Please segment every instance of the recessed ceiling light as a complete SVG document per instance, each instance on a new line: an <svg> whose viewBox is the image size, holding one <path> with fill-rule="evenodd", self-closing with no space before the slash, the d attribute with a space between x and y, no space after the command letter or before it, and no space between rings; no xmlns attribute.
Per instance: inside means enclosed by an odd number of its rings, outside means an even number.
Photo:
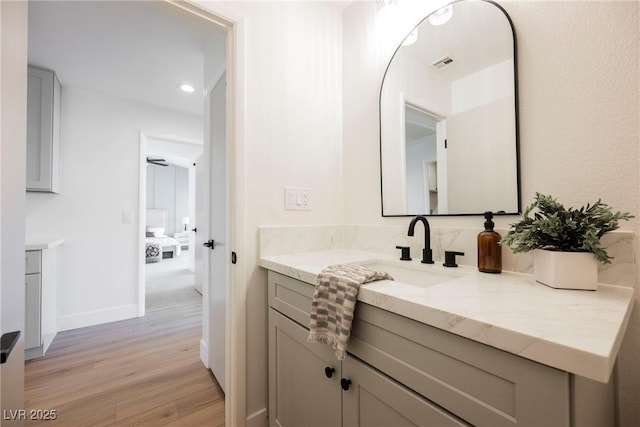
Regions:
<svg viewBox="0 0 640 427"><path fill-rule="evenodd" d="M418 28L415 28L404 40L402 43L403 46L409 46L413 44L417 41L418 35Z"/></svg>
<svg viewBox="0 0 640 427"><path fill-rule="evenodd" d="M448 5L434 12L429 16L429 23L435 26L443 25L451 19L453 13L453 9L451 5Z"/></svg>
<svg viewBox="0 0 640 427"><path fill-rule="evenodd" d="M185 83L179 85L180 90L181 90L186 93L192 93L196 90L195 89L192 85Z"/></svg>

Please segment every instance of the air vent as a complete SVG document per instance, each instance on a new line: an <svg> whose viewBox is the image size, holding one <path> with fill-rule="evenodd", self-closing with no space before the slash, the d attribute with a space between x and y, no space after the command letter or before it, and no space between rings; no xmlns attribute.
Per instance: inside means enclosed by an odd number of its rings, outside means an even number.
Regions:
<svg viewBox="0 0 640 427"><path fill-rule="evenodd" d="M444 57L439 59L432 64L433 67L437 69L441 69L449 65L453 62L453 60L450 56L446 56Z"/></svg>

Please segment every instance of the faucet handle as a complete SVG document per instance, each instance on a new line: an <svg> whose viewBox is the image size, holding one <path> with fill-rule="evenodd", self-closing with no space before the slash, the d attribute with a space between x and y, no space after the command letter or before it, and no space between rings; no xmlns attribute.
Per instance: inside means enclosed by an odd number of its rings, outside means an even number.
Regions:
<svg viewBox="0 0 640 427"><path fill-rule="evenodd" d="M443 265L445 267L458 267L458 265L456 262L456 255L464 256L464 252L452 251L445 251L445 261Z"/></svg>
<svg viewBox="0 0 640 427"><path fill-rule="evenodd" d="M410 261L411 260L410 253L410 247L406 246L396 246L396 249L400 249L401 251L401 256L400 260L406 261Z"/></svg>

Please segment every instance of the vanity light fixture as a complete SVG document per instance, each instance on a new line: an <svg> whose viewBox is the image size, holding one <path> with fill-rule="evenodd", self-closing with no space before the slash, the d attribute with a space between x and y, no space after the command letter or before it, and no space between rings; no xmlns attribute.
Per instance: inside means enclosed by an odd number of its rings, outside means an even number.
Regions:
<svg viewBox="0 0 640 427"><path fill-rule="evenodd" d="M181 83L183 84L179 84L179 86L180 90L186 93L193 93L195 90L195 88L191 85L187 83Z"/></svg>
<svg viewBox="0 0 640 427"><path fill-rule="evenodd" d="M429 16L429 24L436 26L442 25L448 22L451 18L453 14L453 10L452 5L449 5L437 10Z"/></svg>

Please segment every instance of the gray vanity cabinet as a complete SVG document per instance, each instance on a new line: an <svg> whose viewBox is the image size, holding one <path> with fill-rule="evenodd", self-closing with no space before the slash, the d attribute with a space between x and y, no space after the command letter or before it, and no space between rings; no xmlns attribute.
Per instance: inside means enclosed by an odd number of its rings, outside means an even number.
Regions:
<svg viewBox="0 0 640 427"><path fill-rule="evenodd" d="M304 325L308 325L310 302L314 286L269 271L269 424L273 427L322 426L379 426L383 425L404 426L469 426L461 420L414 392L358 359L349 355L341 362L337 360L333 351L325 345L307 343L308 330Z"/></svg>
<svg viewBox="0 0 640 427"><path fill-rule="evenodd" d="M614 382L601 384L450 333L361 302L357 305L349 346L349 354L341 364L331 350L324 345L307 343L309 314L314 286L269 270L268 275L269 332L269 418L271 426L321 425L325 426L410 425L438 426L445 425L504 426L614 426L615 422ZM341 379L350 380L348 390L342 390ZM325 375L325 368L335 369L330 378Z"/></svg>
<svg viewBox="0 0 640 427"><path fill-rule="evenodd" d="M341 426L469 426L415 393L353 357L347 356L343 362L338 361L329 347L307 343L308 330L275 310L269 308L269 352L270 360L269 371L270 385L269 420L272 427L316 426L320 427Z"/></svg>

